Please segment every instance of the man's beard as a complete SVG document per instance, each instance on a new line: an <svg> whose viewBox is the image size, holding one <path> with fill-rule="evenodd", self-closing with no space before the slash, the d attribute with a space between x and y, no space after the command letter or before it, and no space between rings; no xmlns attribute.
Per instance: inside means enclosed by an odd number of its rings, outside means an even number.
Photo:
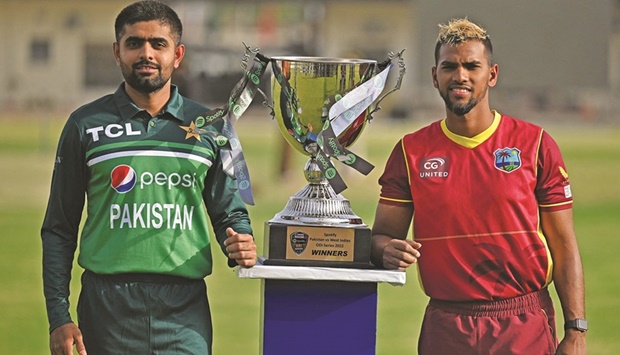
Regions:
<svg viewBox="0 0 620 355"><path fill-rule="evenodd" d="M167 81L162 75L161 66L150 62L143 61L138 63L134 63L131 68L123 67L122 73L127 84L137 91L147 94L158 91L163 88ZM154 77L148 77L139 75L136 70L139 65L150 65L156 67L159 73Z"/></svg>
<svg viewBox="0 0 620 355"><path fill-rule="evenodd" d="M447 108L457 116L462 116L468 113L478 104L478 100L471 98L467 103L463 104L457 104L450 100L447 93L444 95L440 90L440 95L444 101Z"/></svg>

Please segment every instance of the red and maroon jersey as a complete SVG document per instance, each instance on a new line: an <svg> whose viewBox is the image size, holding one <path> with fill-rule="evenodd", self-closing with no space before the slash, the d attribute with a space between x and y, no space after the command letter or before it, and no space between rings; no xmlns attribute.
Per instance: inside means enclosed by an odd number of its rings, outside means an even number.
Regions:
<svg viewBox="0 0 620 355"><path fill-rule="evenodd" d="M529 123L495 113L494 123L487 130L472 138L455 135L447 129L444 119L403 137L394 149L379 182L382 187L380 203L395 205L414 204L413 238L423 244L421 257L418 262L421 282L426 294L435 299L460 301L505 299L536 291L550 283L553 265L548 247L540 226L539 211L568 209L572 207L572 196L564 163L557 144L542 128Z"/></svg>

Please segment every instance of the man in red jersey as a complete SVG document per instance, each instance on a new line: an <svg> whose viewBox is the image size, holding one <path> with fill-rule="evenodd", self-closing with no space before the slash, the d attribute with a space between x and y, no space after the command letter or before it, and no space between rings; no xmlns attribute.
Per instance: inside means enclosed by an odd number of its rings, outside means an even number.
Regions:
<svg viewBox="0 0 620 355"><path fill-rule="evenodd" d="M466 19L457 19L441 26L435 49L435 65L432 69L432 81L446 105L446 118L403 137L394 148L379 182L382 188L372 233L372 258L375 265L388 269L403 270L417 262L422 287L430 299L424 318L419 343L419 354L586 354L586 325L585 316L583 271L573 225L571 192L567 172L557 144L541 127L490 110L488 91L497 83L499 68L493 61L491 41L485 30ZM547 288L553 280L558 293L566 328L563 340L557 344L554 309ZM408 229L413 220L413 240L406 240Z"/></svg>

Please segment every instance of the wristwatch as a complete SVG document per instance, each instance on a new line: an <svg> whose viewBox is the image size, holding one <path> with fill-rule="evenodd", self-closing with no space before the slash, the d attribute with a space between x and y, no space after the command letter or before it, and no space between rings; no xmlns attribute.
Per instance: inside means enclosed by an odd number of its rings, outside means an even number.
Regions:
<svg viewBox="0 0 620 355"><path fill-rule="evenodd" d="M570 329L576 329L582 332L586 332L588 329L588 325L587 320L579 318L571 320L565 322L564 328L565 330Z"/></svg>

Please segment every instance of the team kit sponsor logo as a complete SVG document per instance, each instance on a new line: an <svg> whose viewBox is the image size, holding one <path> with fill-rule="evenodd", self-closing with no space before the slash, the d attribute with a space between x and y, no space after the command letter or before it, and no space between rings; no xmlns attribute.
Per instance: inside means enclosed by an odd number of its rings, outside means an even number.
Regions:
<svg viewBox="0 0 620 355"><path fill-rule="evenodd" d="M121 204L111 204L109 209L110 217L110 229L135 228L144 228L192 230L192 220L194 212L194 206L168 203L125 203ZM182 188L196 189L197 183L196 173L186 174L145 171L137 172L129 165L122 164L113 168L110 175L110 187L119 194L129 194L135 189L158 188L171 190Z"/></svg>
<svg viewBox="0 0 620 355"><path fill-rule="evenodd" d="M137 180L137 176L133 168L127 165L119 165L112 170L111 175L111 185L114 190L119 193L123 194L128 192L132 190L135 185Z"/></svg>
<svg viewBox="0 0 620 355"><path fill-rule="evenodd" d="M102 135L112 139L117 138L123 136L137 136L143 133L139 130L135 130L129 122L124 125L118 124L110 124L106 126L99 126L87 129L85 130L86 134L91 136L93 142L99 141Z"/></svg>
<svg viewBox="0 0 620 355"><path fill-rule="evenodd" d="M424 159L420 162L419 171L420 178L446 178L450 175L448 170L449 166L445 158L437 157L432 157L430 158Z"/></svg>

